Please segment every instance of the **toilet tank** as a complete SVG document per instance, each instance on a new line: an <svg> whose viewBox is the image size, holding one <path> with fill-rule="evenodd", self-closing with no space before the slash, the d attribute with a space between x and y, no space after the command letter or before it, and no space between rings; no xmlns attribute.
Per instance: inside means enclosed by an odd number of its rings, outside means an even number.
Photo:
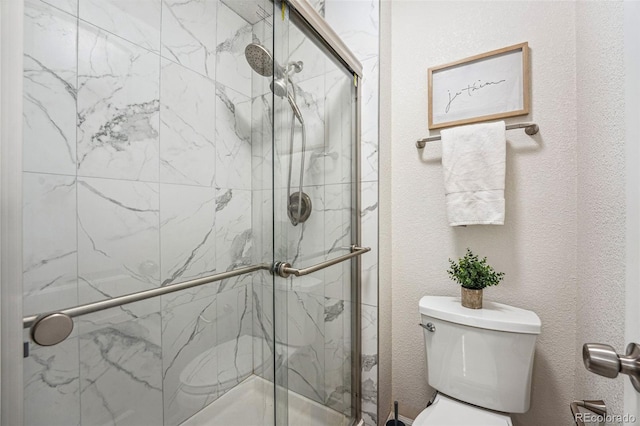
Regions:
<svg viewBox="0 0 640 426"><path fill-rule="evenodd" d="M424 296L419 303L426 348L428 377L429 385L442 393L465 402L490 409L510 413L523 413L529 410L532 370L536 338L541 328L541 321L534 312L502 304L485 301L482 309L475 310L462 307L459 297Z"/></svg>

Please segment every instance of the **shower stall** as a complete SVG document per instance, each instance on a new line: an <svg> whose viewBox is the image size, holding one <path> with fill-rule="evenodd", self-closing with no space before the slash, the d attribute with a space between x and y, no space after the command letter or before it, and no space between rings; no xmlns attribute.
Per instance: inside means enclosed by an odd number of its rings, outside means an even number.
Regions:
<svg viewBox="0 0 640 426"><path fill-rule="evenodd" d="M23 386L8 393L3 386L3 409L10 404L16 412L3 414L3 419L21 419L23 425L360 425L360 260L370 249L360 246L360 63L307 0L24 0L22 167L15 178L21 193L21 214L9 238L21 243L21 282L14 283L13 296L22 300L9 312L3 308L3 327L19 312L22 340L3 340L1 348L20 347L22 364L13 378L22 376Z"/></svg>

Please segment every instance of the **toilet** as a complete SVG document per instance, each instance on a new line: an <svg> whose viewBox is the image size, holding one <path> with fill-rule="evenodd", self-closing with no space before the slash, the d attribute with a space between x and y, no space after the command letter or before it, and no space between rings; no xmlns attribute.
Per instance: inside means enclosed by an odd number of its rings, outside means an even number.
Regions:
<svg viewBox="0 0 640 426"><path fill-rule="evenodd" d="M426 296L420 299L419 306L426 349L428 384L438 392L430 405L419 414L413 423L414 426L508 426L512 424L509 413L523 413L529 411L532 370L536 338L541 329L541 321L534 312L502 304L485 301L482 309L475 310L462 307L459 297Z"/></svg>
<svg viewBox="0 0 640 426"><path fill-rule="evenodd" d="M193 358L179 374L179 386L176 393L176 400L179 406L195 409L201 408L230 390L253 373L253 345L261 344L261 338L242 334L238 339L221 343L202 352ZM218 356L221 354L236 354L236 356Z"/></svg>

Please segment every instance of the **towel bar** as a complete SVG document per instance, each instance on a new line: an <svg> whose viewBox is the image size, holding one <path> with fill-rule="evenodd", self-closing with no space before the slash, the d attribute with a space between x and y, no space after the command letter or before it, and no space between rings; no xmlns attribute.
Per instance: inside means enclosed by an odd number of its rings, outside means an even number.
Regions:
<svg viewBox="0 0 640 426"><path fill-rule="evenodd" d="M518 123L516 124L510 124L506 125L506 130L510 130L524 128L527 135L536 135L539 131L539 126L534 123ZM427 142L431 142L436 141L441 139L441 135L436 135L438 136L433 136L425 138L419 139L416 143L416 148L420 149L424 148Z"/></svg>

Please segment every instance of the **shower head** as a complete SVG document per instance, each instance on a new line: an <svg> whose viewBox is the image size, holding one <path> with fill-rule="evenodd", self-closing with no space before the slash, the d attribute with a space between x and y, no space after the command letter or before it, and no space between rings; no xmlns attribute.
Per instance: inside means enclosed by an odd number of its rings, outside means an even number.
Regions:
<svg viewBox="0 0 640 426"><path fill-rule="evenodd" d="M274 60L272 55L263 45L256 43L250 43L245 49L245 56L251 68L259 74L265 77L272 77L274 70Z"/></svg>
<svg viewBox="0 0 640 426"><path fill-rule="evenodd" d="M288 84L290 82L287 71L274 61L273 55L265 47L258 43L250 43L245 49L245 54L247 61L253 70L264 77L273 77L275 69L275 76L270 85L271 91L278 97L286 97L296 117L302 124L303 120L302 114L289 90ZM299 62L292 65L294 72L299 72L302 68L302 63Z"/></svg>

